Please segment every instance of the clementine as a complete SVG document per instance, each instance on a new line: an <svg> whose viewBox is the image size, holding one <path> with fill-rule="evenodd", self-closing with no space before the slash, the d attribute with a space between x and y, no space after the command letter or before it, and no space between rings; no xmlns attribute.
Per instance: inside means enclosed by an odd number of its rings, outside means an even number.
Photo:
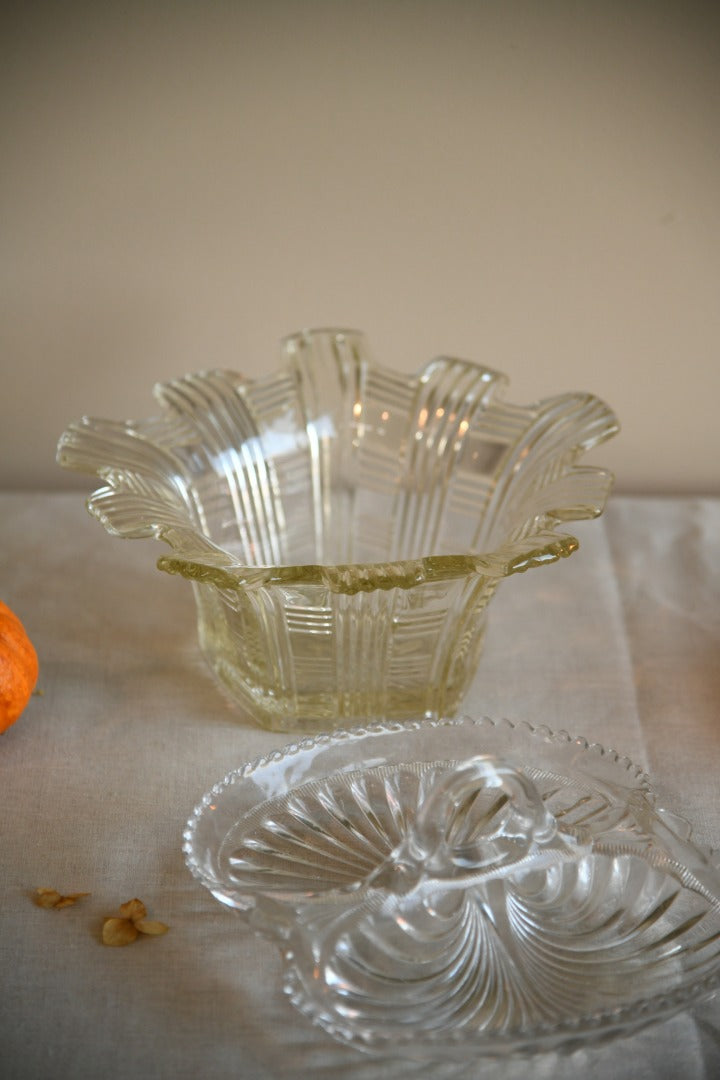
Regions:
<svg viewBox="0 0 720 1080"><path fill-rule="evenodd" d="M37 681L39 667L37 655L21 621L9 607L0 600L0 733L6 730L21 715L27 704Z"/></svg>

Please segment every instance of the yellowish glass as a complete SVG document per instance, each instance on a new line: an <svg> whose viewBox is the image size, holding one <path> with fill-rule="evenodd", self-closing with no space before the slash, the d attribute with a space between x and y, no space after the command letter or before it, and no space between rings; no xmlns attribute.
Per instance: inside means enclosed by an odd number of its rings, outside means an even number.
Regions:
<svg viewBox="0 0 720 1080"><path fill-rule="evenodd" d="M318 329L284 339L280 368L269 377L251 381L231 371L200 372L156 387L160 415L133 423L85 418L69 427L59 440L58 461L64 467L98 474L105 483L89 498L89 510L110 532L123 537L155 537L170 545L157 566L189 579L196 595L200 644L211 668L231 697L266 727L282 730L329 729L364 717L397 718L453 714L475 673L482 647L487 605L502 578L573 553L577 539L558 531L560 523L594 517L603 510L612 479L606 470L579 466L580 455L619 429L611 409L591 394L563 394L524 408L505 401L506 377L489 368L445 356L432 361L411 377L374 364L360 332Z"/></svg>

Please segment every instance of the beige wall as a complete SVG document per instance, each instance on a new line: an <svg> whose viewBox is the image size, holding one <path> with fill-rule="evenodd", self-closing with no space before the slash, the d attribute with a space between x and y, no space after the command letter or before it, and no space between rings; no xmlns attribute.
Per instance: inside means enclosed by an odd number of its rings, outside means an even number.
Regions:
<svg viewBox="0 0 720 1080"><path fill-rule="evenodd" d="M720 288L720 7L690 2L399 2L154 2L138 3L27 3L5 17L0 68L1 163L0 172L0 488L90 487L54 466L55 439L68 421L86 413L120 419L152 412L151 383L205 366L237 367L254 375L275 365L277 338L303 326L338 324L364 328L379 359L406 371L441 351L483 360L511 375L513 401L573 389L593 390L616 407L624 432L593 457L615 468L620 491L720 491Z"/></svg>

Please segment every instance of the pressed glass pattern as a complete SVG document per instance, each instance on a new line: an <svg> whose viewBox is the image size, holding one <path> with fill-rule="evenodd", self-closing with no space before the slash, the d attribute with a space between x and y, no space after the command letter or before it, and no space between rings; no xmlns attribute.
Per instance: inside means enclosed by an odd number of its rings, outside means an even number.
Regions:
<svg viewBox="0 0 720 1080"><path fill-rule="evenodd" d="M656 808L647 778L625 758L562 732L464 718L371 726L305 740L234 771L202 800L185 830L184 849L189 869L221 902L239 911L250 926L280 946L285 963L284 988L294 1005L337 1038L362 1048L429 1061L572 1048L585 1041L605 1040L666 1017L715 991L720 973L720 873L711 859L690 841L684 822Z"/></svg>
<svg viewBox="0 0 720 1080"><path fill-rule="evenodd" d="M86 418L70 426L59 440L58 460L64 467L96 473L105 483L90 497L88 507L109 532L122 537L156 537L171 546L158 567L191 580L196 595L200 646L220 683L265 726L284 730L321 729L364 718L447 714L455 711L474 673L481 652L487 605L502 577L572 554L578 542L557 525L601 514L612 479L608 471L576 464L585 451L615 433L618 423L609 408L591 394L563 394L524 408L505 401L506 378L492 369L449 357L435 359L410 378L372 363L361 333L322 329L285 338L279 371L255 382L229 371L206 371L155 387L161 414L151 419L125 423Z"/></svg>

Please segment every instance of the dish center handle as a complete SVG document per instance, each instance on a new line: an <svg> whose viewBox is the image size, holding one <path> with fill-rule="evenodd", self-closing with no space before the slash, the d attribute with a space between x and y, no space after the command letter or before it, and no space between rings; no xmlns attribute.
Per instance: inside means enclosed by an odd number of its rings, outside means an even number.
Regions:
<svg viewBox="0 0 720 1080"><path fill-rule="evenodd" d="M471 758L438 776L404 839L368 883L401 894L409 892L422 882L467 883L494 876L549 847L554 848L557 835L556 823L532 782L514 767L489 754Z"/></svg>

